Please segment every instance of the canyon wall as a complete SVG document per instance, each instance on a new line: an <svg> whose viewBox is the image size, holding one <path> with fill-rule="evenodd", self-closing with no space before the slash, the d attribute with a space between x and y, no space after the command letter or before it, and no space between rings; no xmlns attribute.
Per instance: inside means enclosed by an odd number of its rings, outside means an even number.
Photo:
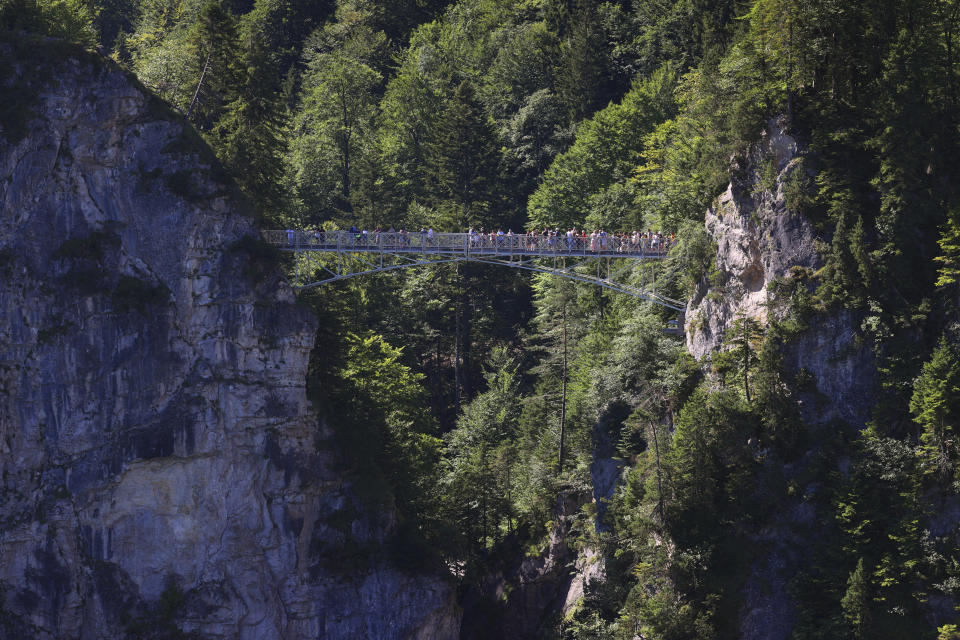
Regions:
<svg viewBox="0 0 960 640"><path fill-rule="evenodd" d="M374 511L359 503L345 480L335 446L306 399L306 375L317 321L301 307L257 233L250 210L195 132L129 75L97 56L53 42L25 41L0 45L0 92L15 98L4 109L0 150L0 636L30 638L165 637L187 632L203 638L455 638L460 621L453 586L444 575L400 571L383 550L395 523L390 510Z"/></svg>

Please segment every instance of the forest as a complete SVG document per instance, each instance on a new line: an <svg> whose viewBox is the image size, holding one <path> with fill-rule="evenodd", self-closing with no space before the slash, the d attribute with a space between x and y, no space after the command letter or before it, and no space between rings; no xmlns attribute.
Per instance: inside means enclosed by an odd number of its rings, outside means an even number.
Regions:
<svg viewBox="0 0 960 640"><path fill-rule="evenodd" d="M540 622L536 638L678 640L740 637L747 579L776 535L788 536L801 562L785 590L795 607L791 639L960 639L960 185L960 0L0 0L0 30L64 39L101 52L178 110L195 128L255 207L263 229L304 228L566 229L647 230L676 235L674 249L657 267L658 288L684 301L704 282L723 289L703 217L776 117L803 146L802 169L786 191L788 207L813 225L824 266L777 281L768 323L739 317L715 357L698 361L665 328L676 312L587 284L484 265L431 266L351 279L297 294L320 318L309 381L310 397L347 457L344 473L367 504L397 510L391 553L410 571L444 567L465 594L479 591L489 575L544 550L563 516L570 548L602 557L604 579L591 582L578 606ZM876 363L876 388L865 424L805 421L799 399L817 395L809 375L784 366L784 352L811 329L836 316L853 320L857 343ZM616 483L595 500L597 451L616 463ZM494 620L501 604L485 595L484 614ZM813 515L792 527L785 515L801 509Z"/></svg>

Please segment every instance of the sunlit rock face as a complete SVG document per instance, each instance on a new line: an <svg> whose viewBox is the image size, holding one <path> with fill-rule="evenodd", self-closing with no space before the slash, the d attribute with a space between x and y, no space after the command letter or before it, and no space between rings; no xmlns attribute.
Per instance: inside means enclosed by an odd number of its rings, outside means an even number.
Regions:
<svg viewBox="0 0 960 640"><path fill-rule="evenodd" d="M828 245L829 238L821 238L793 200L806 188L811 190L814 178L803 162L806 151L786 130L784 119L771 120L761 140L736 160L728 187L705 214L706 232L716 248L711 274L700 282L685 311L687 351L706 364L715 352L725 348L724 343L737 318L754 318L762 328L775 320L784 320L791 310L791 301L776 291L778 282L794 285L790 281L798 277L811 293L824 260L820 248ZM864 427L876 397L876 366L873 352L859 336L860 317L846 311L832 314L811 314L780 348L781 364L804 422L812 428L841 421L854 428ZM739 613L739 637L745 640L787 640L792 636L799 614L789 585L809 561L823 531L813 504L798 497L783 502L767 519L767 525L744 541L758 551L739 589L743 600ZM775 471L796 478L808 462L805 458ZM813 483L806 490L817 491Z"/></svg>
<svg viewBox="0 0 960 640"><path fill-rule="evenodd" d="M797 142L783 130L783 124L773 119L763 137L740 162L726 190L706 212L706 229L717 250L712 278L702 281L688 305L686 314L688 350L699 360L721 346L726 330L737 316L747 316L765 322L767 318L768 286L773 279L787 277L791 267L820 268L822 261L815 247L815 235L808 220L789 207L786 192L791 182L799 178L795 173L804 171Z"/></svg>
<svg viewBox="0 0 960 640"><path fill-rule="evenodd" d="M738 317L754 318L764 327L776 315L788 312L789 304L770 304L778 300L773 284L803 276L812 288L817 270L824 266L820 248L826 245L789 197L804 185L809 189L814 177L803 163L804 149L786 131L783 119L772 119L763 136L738 163L726 191L718 197L706 214L706 231L717 247L712 274L700 282L685 311L687 350L700 361L722 347L729 330ZM839 419L859 429L869 418L876 386L876 366L872 350L864 346L858 335L860 318L849 312L811 318L807 330L792 338L782 351L784 370L810 380L801 396L801 411L806 422L813 424Z"/></svg>
<svg viewBox="0 0 960 640"><path fill-rule="evenodd" d="M0 638L111 638L183 632L211 638L456 638L460 621L450 583L436 575L409 575L395 568L381 550L394 525L392 513L365 510L341 479L335 451L306 399L305 378L316 326L312 315L296 305L292 290L260 252L250 213L196 135L125 73L90 54L19 43L0 46L0 94L18 96L20 111L0 123L0 502Z"/></svg>

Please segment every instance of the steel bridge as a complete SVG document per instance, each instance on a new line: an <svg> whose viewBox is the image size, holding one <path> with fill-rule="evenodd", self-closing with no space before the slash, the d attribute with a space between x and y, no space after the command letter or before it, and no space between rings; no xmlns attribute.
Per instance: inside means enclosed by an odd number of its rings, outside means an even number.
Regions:
<svg viewBox="0 0 960 640"><path fill-rule="evenodd" d="M464 262L487 263L554 275L599 286L649 301L680 312L685 309L685 303L657 293L655 269L647 264L664 258L670 247L669 240L661 237L617 236L584 237L559 235L404 232L270 230L262 232L266 241L282 250L296 253L298 257L295 286L305 288L352 277L423 265ZM633 268L640 264L639 279Z"/></svg>

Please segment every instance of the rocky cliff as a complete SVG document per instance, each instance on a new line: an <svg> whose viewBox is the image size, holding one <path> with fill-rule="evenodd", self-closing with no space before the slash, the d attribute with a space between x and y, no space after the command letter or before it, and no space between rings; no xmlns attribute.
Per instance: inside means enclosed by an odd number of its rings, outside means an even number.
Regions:
<svg viewBox="0 0 960 640"><path fill-rule="evenodd" d="M452 638L458 635L459 619L451 584L438 575L410 575L399 570L379 551L393 524L391 514L366 511L337 473L337 454L306 400L305 380L316 320L301 308L261 245L248 212L196 134L130 77L98 57L49 42L0 44L0 93L11 97L0 118L0 609L0 636L14 638L89 638L162 637L185 633L211 638Z"/></svg>
<svg viewBox="0 0 960 640"><path fill-rule="evenodd" d="M803 160L806 150L786 132L783 119L771 120L764 135L735 166L729 186L706 214L706 230L717 248L711 275L700 283L686 310L686 336L688 352L704 362L723 346L725 336L738 317L754 318L765 328L774 320L782 320L790 311L790 302L777 295L777 284L801 277L805 288L824 261L818 247L827 246L791 201L791 189L809 188L812 176L806 173ZM781 349L783 370L796 383L802 375L808 382L794 390L804 422L811 428L841 420L854 429L865 426L876 392L877 375L873 352L860 338L858 317L849 312L811 316ZM798 615L790 586L816 546L823 527L811 502L793 497L768 516L765 525L743 542L759 552L743 583L739 631L743 640L786 640L792 636ZM772 470L770 475L800 476L805 463L803 459L787 468ZM811 484L804 489L815 494L816 486Z"/></svg>
<svg viewBox="0 0 960 640"><path fill-rule="evenodd" d="M791 203L791 192L811 187L812 178L802 161L806 151L785 129L784 119L772 119L761 140L736 162L728 188L706 212L705 227L717 249L711 275L702 281L689 302L685 313L687 350L700 361L721 348L726 334L736 317L755 318L764 327L778 312L773 286L777 282L813 275L823 264L817 236L807 218ZM864 347L858 337L859 320L850 312L812 318L809 327L794 339L784 352L784 366L794 374L800 372L810 380L801 400L805 420L812 425L838 419L861 428L869 417L872 393L877 380L873 351Z"/></svg>

